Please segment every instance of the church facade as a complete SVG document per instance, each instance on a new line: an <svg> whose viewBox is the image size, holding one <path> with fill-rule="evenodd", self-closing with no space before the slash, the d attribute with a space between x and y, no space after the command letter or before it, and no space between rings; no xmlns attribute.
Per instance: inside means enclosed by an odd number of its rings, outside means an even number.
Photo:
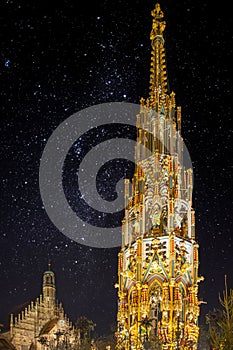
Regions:
<svg viewBox="0 0 233 350"><path fill-rule="evenodd" d="M166 24L160 5L156 4L155 8L152 12L153 20L150 37L152 46L150 76L150 93L148 99L140 99L140 113L136 116L137 136L137 144L135 148L135 170L131 187L129 180L125 180L125 214L122 225L122 247L119 253L118 272L118 311L117 350L160 349L167 350L176 349L197 349L199 329L198 322L200 303L198 299L198 284L203 278L198 275L199 260L198 255L198 245L195 234L195 212L192 206L192 166L186 162L184 151L185 147L181 134L181 106L176 106L175 93L168 88L164 40L163 34Z"/></svg>
<svg viewBox="0 0 233 350"><path fill-rule="evenodd" d="M78 335L74 327L65 313L61 303L59 305L56 301L56 293L55 276L54 272L50 270L50 264L48 270L44 272L43 277L42 293L40 295L36 300L31 302L22 312L15 316L11 313L10 330L4 336L12 343L16 350L25 350L34 349L38 350L51 349L57 349L64 345L68 349L73 348L75 344L78 344Z"/></svg>

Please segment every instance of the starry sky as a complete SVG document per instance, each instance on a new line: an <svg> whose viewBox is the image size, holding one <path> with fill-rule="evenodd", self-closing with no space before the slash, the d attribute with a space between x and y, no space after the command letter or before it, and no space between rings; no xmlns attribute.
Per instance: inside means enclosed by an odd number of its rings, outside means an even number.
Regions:
<svg viewBox="0 0 233 350"><path fill-rule="evenodd" d="M148 97L150 54L150 34L152 19L150 13L156 3L151 0L87 1L62 0L54 6L48 1L25 1L2 0L0 6L0 46L1 170L0 283L0 322L8 326L9 312L16 312L40 294L42 275L50 258L56 277L58 299L62 301L66 312L73 322L81 315L85 315L97 324L96 331L99 335L109 333L111 325L115 324L117 307L117 295L114 285L117 281L117 255L119 248L99 249L85 246L72 241L61 233L50 220L43 206L39 189L39 163L47 140L59 124L74 113L95 104L124 101L138 104L141 97ZM200 245L200 274L206 278L200 285L199 297L208 303L202 305L201 322L205 321L205 313L218 305L218 292L222 290L226 273L229 286L233 287L232 176L232 112L231 108L232 84L231 80L232 56L232 18L228 2L214 3L210 1L190 1L161 0L161 5L166 17L167 25L165 34L169 85L176 93L177 104L182 106L182 134L192 160L194 172L194 192L193 205L196 211L197 240ZM72 187L72 182L67 177L66 188Z"/></svg>

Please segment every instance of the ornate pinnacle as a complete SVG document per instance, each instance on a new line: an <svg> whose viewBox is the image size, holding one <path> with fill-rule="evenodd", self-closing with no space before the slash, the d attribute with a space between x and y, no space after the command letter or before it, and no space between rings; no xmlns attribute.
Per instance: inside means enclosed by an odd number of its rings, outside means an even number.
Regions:
<svg viewBox="0 0 233 350"><path fill-rule="evenodd" d="M151 34L150 39L152 40L156 39L154 38L159 35L160 36L162 35L164 30L166 26L166 22L162 20L164 18L164 14L160 7L161 6L157 3L154 10L151 11L151 15L154 17L153 21Z"/></svg>
<svg viewBox="0 0 233 350"><path fill-rule="evenodd" d="M156 109L160 109L166 98L167 88L167 77L165 59L165 54L163 33L167 23L163 20L164 16L163 12L161 9L159 4L156 4L155 9L151 13L153 17L152 29L150 35L151 43L152 47L151 66L150 73L151 71L150 80L150 100L152 104Z"/></svg>

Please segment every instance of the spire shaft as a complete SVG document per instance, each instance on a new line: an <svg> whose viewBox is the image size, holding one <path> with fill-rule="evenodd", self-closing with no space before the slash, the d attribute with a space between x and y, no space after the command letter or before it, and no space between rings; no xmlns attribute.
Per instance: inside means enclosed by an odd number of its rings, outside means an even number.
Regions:
<svg viewBox="0 0 233 350"><path fill-rule="evenodd" d="M152 28L150 35L151 42L152 48L151 56L150 83L150 100L152 104L154 103L159 104L160 100L165 100L166 95L167 91L167 73L165 61L165 53L163 32L164 32L167 23L163 20L164 16L163 12L161 9L159 4L156 4L155 9L151 13L153 17Z"/></svg>

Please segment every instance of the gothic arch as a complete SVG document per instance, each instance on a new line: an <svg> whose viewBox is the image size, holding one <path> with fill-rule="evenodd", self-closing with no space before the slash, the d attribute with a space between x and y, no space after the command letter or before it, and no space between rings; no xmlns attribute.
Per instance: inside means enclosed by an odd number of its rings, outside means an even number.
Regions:
<svg viewBox="0 0 233 350"><path fill-rule="evenodd" d="M178 283L181 290L183 290L183 291L186 297L187 293L188 287L189 284L186 278L184 277L186 276L180 275L176 277L176 283Z"/></svg>
<svg viewBox="0 0 233 350"><path fill-rule="evenodd" d="M155 281L156 282L161 286L162 286L162 284L166 281L166 277L164 275L157 273L154 274L149 276L149 278L145 281L148 285L150 289L151 287Z"/></svg>

